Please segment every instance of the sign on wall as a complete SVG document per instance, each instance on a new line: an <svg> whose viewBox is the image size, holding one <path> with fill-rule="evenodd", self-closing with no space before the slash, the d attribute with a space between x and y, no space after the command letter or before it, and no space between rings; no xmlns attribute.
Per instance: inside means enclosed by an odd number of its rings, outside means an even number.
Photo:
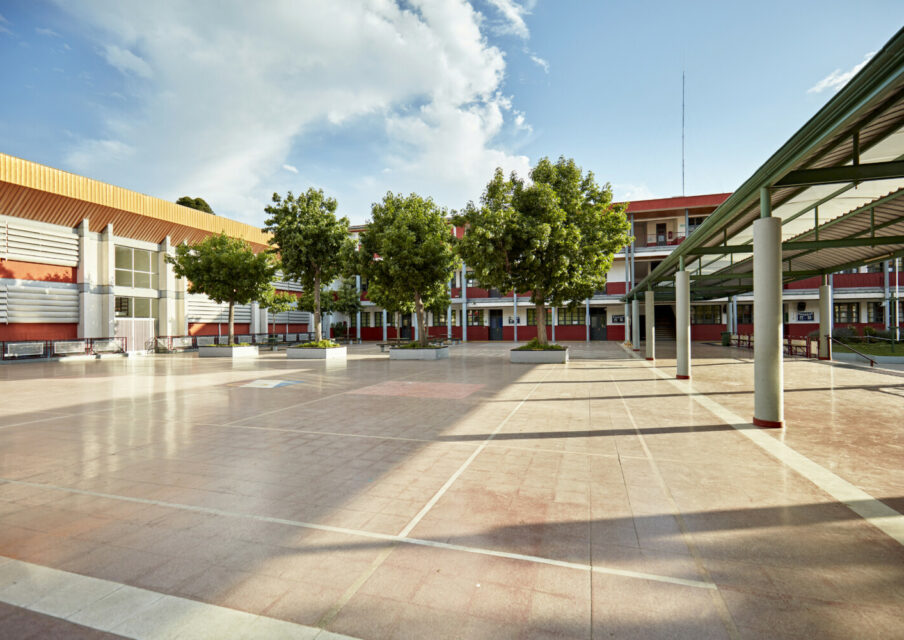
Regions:
<svg viewBox="0 0 904 640"><path fill-rule="evenodd" d="M812 311L797 312L797 318L799 322L814 322L814 312Z"/></svg>
<svg viewBox="0 0 904 640"><path fill-rule="evenodd" d="M611 318L611 324L624 324L625 320L625 316L623 315L612 315Z"/></svg>

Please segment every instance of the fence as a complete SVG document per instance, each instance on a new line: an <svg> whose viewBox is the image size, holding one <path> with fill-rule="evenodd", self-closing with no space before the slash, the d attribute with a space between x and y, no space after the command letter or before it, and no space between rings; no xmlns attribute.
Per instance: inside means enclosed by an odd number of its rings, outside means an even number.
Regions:
<svg viewBox="0 0 904 640"><path fill-rule="evenodd" d="M73 356L78 355L100 355L126 353L128 341L123 337L107 337L105 338L88 338L65 340L37 340L0 342L0 360L18 360Z"/></svg>
<svg viewBox="0 0 904 640"><path fill-rule="evenodd" d="M220 344L228 344L228 336L210 336L165 336L155 337L153 345L147 347L159 353L167 353L184 351L196 349L200 346L206 346ZM260 345L292 344L311 341L313 333L285 333L242 335L236 336L236 342Z"/></svg>
<svg viewBox="0 0 904 640"><path fill-rule="evenodd" d="M816 357L818 353L818 341L809 337L805 338L795 338L787 337L782 340L784 354L792 356L800 356L808 358ZM754 338L753 334L732 334L730 337L730 345L741 348L754 349Z"/></svg>

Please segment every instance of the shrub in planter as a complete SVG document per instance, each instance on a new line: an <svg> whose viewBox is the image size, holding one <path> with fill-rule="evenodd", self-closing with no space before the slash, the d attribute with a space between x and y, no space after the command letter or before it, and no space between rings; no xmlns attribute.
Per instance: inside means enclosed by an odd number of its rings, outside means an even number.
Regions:
<svg viewBox="0 0 904 640"><path fill-rule="evenodd" d="M320 349L339 348L343 345L336 343L331 340L327 339L316 341L295 345L289 348L316 348Z"/></svg>
<svg viewBox="0 0 904 640"><path fill-rule="evenodd" d="M566 347L555 344L541 344L537 338L533 338L528 342L513 350L524 351L557 351L566 350Z"/></svg>

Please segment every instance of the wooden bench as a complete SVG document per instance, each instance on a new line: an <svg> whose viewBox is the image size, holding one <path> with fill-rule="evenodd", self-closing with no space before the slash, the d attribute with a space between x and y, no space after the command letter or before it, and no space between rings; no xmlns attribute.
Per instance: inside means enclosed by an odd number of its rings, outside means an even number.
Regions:
<svg viewBox="0 0 904 640"><path fill-rule="evenodd" d="M396 339L385 342L376 343L381 348L381 352L385 352L385 348L397 347L402 345L411 343L411 340L404 339Z"/></svg>

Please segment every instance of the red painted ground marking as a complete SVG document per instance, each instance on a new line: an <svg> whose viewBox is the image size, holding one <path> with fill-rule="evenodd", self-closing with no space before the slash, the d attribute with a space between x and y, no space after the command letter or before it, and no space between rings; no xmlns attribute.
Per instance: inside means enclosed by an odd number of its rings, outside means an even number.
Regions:
<svg viewBox="0 0 904 640"><path fill-rule="evenodd" d="M472 394L484 386L479 384L440 383L432 383L397 381L387 381L382 383L365 387L349 392L352 394L382 396L452 399L462 399Z"/></svg>

